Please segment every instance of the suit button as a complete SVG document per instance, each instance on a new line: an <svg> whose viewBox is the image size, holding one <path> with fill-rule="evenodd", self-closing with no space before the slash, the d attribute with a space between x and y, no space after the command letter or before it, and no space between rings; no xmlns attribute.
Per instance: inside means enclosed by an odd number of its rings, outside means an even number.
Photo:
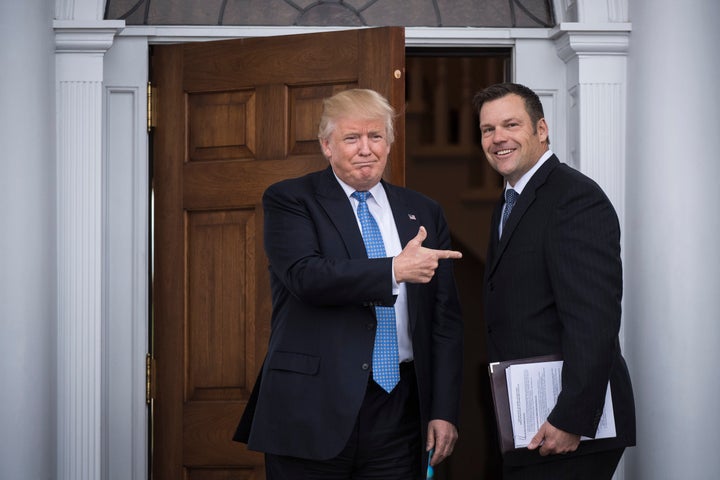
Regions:
<svg viewBox="0 0 720 480"><path fill-rule="evenodd" d="M361 370L368 370L369 368L369 364L367 363L363 363L361 368L363 369Z"/></svg>
<svg viewBox="0 0 720 480"><path fill-rule="evenodd" d="M487 327L487 333L491 334L492 332L492 327Z"/></svg>
<svg viewBox="0 0 720 480"><path fill-rule="evenodd" d="M366 324L367 331L371 331L375 328L375 324L374 323L370 323Z"/></svg>
<svg viewBox="0 0 720 480"><path fill-rule="evenodd" d="M489 289L492 293L494 290L494 284L493 282L489 282Z"/></svg>

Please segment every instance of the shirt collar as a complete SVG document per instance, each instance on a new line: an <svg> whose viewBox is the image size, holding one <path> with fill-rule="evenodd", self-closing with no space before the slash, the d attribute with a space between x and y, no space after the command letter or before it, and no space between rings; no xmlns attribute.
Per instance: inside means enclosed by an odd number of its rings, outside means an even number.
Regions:
<svg viewBox="0 0 720 480"><path fill-rule="evenodd" d="M518 194L521 194L523 190L530 180L534 174L553 154L553 153L549 148L540 158L532 168L527 172L518 180L514 186L510 186L506 181L506 189L511 188L515 190Z"/></svg>
<svg viewBox="0 0 720 480"><path fill-rule="evenodd" d="M382 187L382 182L378 182L377 184L368 190L372 196L378 204L382 205L386 203L387 196L383 186ZM348 198L357 201L350 196L357 190L355 189L344 182L333 172L333 174L342 188Z"/></svg>

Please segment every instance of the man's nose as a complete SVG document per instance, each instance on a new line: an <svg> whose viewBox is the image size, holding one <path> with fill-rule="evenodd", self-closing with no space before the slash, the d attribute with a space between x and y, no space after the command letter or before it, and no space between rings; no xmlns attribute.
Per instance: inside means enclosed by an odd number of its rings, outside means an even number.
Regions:
<svg viewBox="0 0 720 480"><path fill-rule="evenodd" d="M369 138L366 136L361 136L359 139L358 145L359 151L362 154L366 154L370 153L369 142Z"/></svg>
<svg viewBox="0 0 720 480"><path fill-rule="evenodd" d="M493 143L500 143L504 142L507 138L506 133L503 128L495 128L493 131L492 139Z"/></svg>

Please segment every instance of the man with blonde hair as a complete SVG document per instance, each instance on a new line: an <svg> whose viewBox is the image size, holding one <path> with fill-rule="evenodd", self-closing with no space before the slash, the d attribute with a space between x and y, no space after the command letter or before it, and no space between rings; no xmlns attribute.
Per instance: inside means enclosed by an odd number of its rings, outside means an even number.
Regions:
<svg viewBox="0 0 720 480"><path fill-rule="evenodd" d="M451 260L461 258L460 252L451 250L449 230L440 205L421 194L381 180L394 137L393 127L394 111L385 98L370 89L351 89L326 99L319 129L320 148L330 164L327 169L270 186L263 196L265 248L270 264L273 301L272 330L266 360L234 439L247 443L250 449L265 452L267 479L369 479L424 480L430 450L434 452L430 461L434 466L451 454L456 440L462 365L462 324Z"/></svg>

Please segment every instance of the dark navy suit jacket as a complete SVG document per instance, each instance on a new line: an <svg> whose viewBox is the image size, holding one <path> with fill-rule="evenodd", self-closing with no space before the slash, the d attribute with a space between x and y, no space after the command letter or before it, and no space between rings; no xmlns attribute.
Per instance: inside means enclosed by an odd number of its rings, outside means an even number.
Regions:
<svg viewBox="0 0 720 480"><path fill-rule="evenodd" d="M337 455L346 444L355 423L369 379L376 323L373 305L393 306L391 258L368 259L359 227L350 202L330 169L280 182L268 188L263 197L264 217L264 243L270 266L273 307L269 348L252 396L233 439L247 443L251 450L310 459L328 459ZM442 260L430 284L407 284L409 322L419 394L423 447L428 420L443 419L457 424L461 382L462 356L462 324L451 260ZM429 234L422 246L438 249L450 249L450 234L440 205L421 194L383 182L403 247L416 235L420 226L424 226Z"/></svg>
<svg viewBox="0 0 720 480"><path fill-rule="evenodd" d="M501 239L498 238L498 225L503 202L498 203L493 216L484 283L484 301L490 362L496 362L557 353L563 356L562 391L548 419L553 426L572 433L594 438L603 407L607 384L610 380L617 432L616 439L584 441L572 456L599 450L635 445L635 418L633 394L629 374L621 352L618 337L621 318L622 272L619 223L612 204L597 184L583 174L562 163L553 155L536 172L523 190L507 222ZM526 463L554 458L541 458L537 452L525 451L520 455L506 457L506 463Z"/></svg>

